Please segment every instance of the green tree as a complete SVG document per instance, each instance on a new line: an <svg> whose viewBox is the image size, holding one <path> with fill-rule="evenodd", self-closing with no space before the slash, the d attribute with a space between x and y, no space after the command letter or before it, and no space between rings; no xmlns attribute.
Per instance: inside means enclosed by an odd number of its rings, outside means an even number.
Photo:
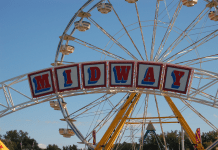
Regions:
<svg viewBox="0 0 218 150"><path fill-rule="evenodd" d="M15 142L9 140L1 139L1 140L9 150L16 150L14 148L16 144Z"/></svg>
<svg viewBox="0 0 218 150"><path fill-rule="evenodd" d="M50 143L49 145L48 145L46 150L62 150L55 144L51 145Z"/></svg>
<svg viewBox="0 0 218 150"><path fill-rule="evenodd" d="M16 150L21 149L21 140L22 142L22 149L29 149L40 150L40 147L39 149L38 144L35 139L29 137L27 132L23 132L21 129L19 132L16 130L10 130L12 131L7 131L5 135L2 136L4 137L3 141L5 141L7 147L8 146L10 145L11 148L8 148L11 150L12 149Z"/></svg>
<svg viewBox="0 0 218 150"><path fill-rule="evenodd" d="M201 137L202 139L202 143L204 147L205 148L206 148L211 145L214 141L216 141L218 136L218 132L212 131L206 133L202 133ZM215 148L211 149L214 150L215 150ZM216 146L217 148L218 146L218 145Z"/></svg>
<svg viewBox="0 0 218 150"><path fill-rule="evenodd" d="M76 145L73 144L73 146L71 145L67 146L63 146L63 150L78 150Z"/></svg>

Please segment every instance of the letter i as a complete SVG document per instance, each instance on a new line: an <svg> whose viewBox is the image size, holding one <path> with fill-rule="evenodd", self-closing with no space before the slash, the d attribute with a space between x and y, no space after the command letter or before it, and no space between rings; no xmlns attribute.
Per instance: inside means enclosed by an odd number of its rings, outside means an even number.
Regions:
<svg viewBox="0 0 218 150"><path fill-rule="evenodd" d="M65 84L64 82L64 87L67 87L72 85L73 81L71 79L71 69L67 70L66 69L63 73Z"/></svg>

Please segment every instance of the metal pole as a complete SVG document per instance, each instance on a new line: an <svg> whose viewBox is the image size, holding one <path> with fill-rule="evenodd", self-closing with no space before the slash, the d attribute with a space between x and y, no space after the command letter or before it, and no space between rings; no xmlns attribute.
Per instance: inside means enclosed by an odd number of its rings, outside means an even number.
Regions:
<svg viewBox="0 0 218 150"><path fill-rule="evenodd" d="M182 125L181 127L181 141L182 149L180 150L185 150L184 147L184 131Z"/></svg>
<svg viewBox="0 0 218 150"><path fill-rule="evenodd" d="M180 142L181 136L179 136L179 150L180 150Z"/></svg>

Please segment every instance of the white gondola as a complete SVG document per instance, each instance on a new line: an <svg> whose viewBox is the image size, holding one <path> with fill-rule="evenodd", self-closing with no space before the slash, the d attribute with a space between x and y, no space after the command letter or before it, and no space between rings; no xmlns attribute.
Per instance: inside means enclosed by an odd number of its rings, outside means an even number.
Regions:
<svg viewBox="0 0 218 150"><path fill-rule="evenodd" d="M138 1L139 0L124 0L127 1L129 3L134 3Z"/></svg>
<svg viewBox="0 0 218 150"><path fill-rule="evenodd" d="M89 22L85 21L76 21L74 24L76 29L80 30L78 31L83 31L83 32L89 29L90 29L91 24Z"/></svg>
<svg viewBox="0 0 218 150"><path fill-rule="evenodd" d="M106 14L110 12L111 12L112 8L112 5L109 3L99 3L97 7L98 11L102 13L102 14Z"/></svg>
<svg viewBox="0 0 218 150"><path fill-rule="evenodd" d="M60 49L60 52L64 55L68 55L74 52L74 48L75 50L74 46L66 45L62 45Z"/></svg>
<svg viewBox="0 0 218 150"><path fill-rule="evenodd" d="M60 110L59 104L58 101L50 101L50 105L53 109L54 107L54 110ZM64 108L65 108L67 103L66 102L62 102L63 109Z"/></svg>
<svg viewBox="0 0 218 150"><path fill-rule="evenodd" d="M198 0L182 0L183 5L188 6L186 7L191 7L195 5L196 3L197 5Z"/></svg>
<svg viewBox="0 0 218 150"><path fill-rule="evenodd" d="M218 21L218 11L210 11L208 15L208 17L211 19L209 20Z"/></svg>
<svg viewBox="0 0 218 150"><path fill-rule="evenodd" d="M59 131L60 134L64 136L62 137L70 138L70 137L75 135L76 134L72 131L74 130L68 129L60 128Z"/></svg>

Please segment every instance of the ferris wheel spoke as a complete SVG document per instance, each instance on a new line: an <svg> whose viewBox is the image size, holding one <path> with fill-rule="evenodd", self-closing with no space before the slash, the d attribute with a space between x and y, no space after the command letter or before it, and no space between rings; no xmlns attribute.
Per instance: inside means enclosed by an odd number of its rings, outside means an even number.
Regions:
<svg viewBox="0 0 218 150"><path fill-rule="evenodd" d="M143 32L141 23L138 9L137 3L135 3L136 10L139 24L140 28L140 30L142 38L144 48L146 57L147 62L148 60L148 56L145 43Z"/></svg>
<svg viewBox="0 0 218 150"><path fill-rule="evenodd" d="M145 98L144 102L145 100L144 107L143 118L142 122L141 133L141 139L139 143L140 145L139 144L139 149L143 149L144 139L144 133L145 127L146 123L145 125L146 121L147 114L148 104L149 98L149 94L146 94Z"/></svg>
<svg viewBox="0 0 218 150"><path fill-rule="evenodd" d="M193 102L205 105L206 107L206 105L211 107L218 108L218 106L216 103L214 106L214 102L199 98L193 97L177 97L179 98L183 98L181 99L187 100L191 102Z"/></svg>
<svg viewBox="0 0 218 150"><path fill-rule="evenodd" d="M143 61L144 59L141 54L133 40L130 35L126 28L122 22L120 18L116 12L113 6L112 10L113 10L115 14L122 26L129 38L134 46L136 50L140 56ZM111 3L110 0L107 1L110 3Z"/></svg>
<svg viewBox="0 0 218 150"><path fill-rule="evenodd" d="M162 121L161 121L159 109L156 96L155 94L154 97L155 101L158 114L160 124L161 130L163 137L165 148L165 150L167 150L167 146L165 136L162 125Z"/></svg>
<svg viewBox="0 0 218 150"><path fill-rule="evenodd" d="M70 116L84 109L88 109L86 108L88 107L95 104L100 100L106 96L108 94L104 94L104 95L92 102L81 108L70 114L68 115Z"/></svg>
<svg viewBox="0 0 218 150"><path fill-rule="evenodd" d="M106 55L115 59L120 60L120 59L125 60L125 59L117 55L107 51L107 50L102 49L89 43L77 38L70 36L65 36L65 39L70 40L72 40L77 43L84 46L89 48L102 54Z"/></svg>
<svg viewBox="0 0 218 150"><path fill-rule="evenodd" d="M112 116L114 116L118 110L117 106L118 107L120 107L120 106L127 95L126 93L125 96L116 104L104 118L100 121L98 125L95 126L93 130L97 130L96 133L109 121L110 118L111 120ZM88 134L85 139L87 139L92 133L92 132ZM89 139L90 140L92 137Z"/></svg>
<svg viewBox="0 0 218 150"><path fill-rule="evenodd" d="M99 25L92 19L89 17L88 19L98 28L107 36L116 44L125 52L131 57L135 60L138 60L135 56L122 45L112 36L107 32Z"/></svg>
<svg viewBox="0 0 218 150"><path fill-rule="evenodd" d="M84 111L79 114L74 116L73 119L74 119L88 111L95 107L104 102L109 98L115 95L116 94L113 94L111 95L107 98L104 97L106 96L103 96L94 101L94 104L93 102L89 104L82 108L85 109ZM75 114L75 112L69 115L70 116L72 115ZM81 110L77 110L76 112L78 112L83 109L79 109ZM105 98L102 100L100 99Z"/></svg>
<svg viewBox="0 0 218 150"><path fill-rule="evenodd" d="M164 0L165 8L169 19L170 21L170 17L168 9L166 4L166 0Z"/></svg>
<svg viewBox="0 0 218 150"><path fill-rule="evenodd" d="M96 122L94 126L96 126L97 123L97 121L102 114L106 102L108 102L106 101L103 103L102 109L99 111L100 107L102 103L99 106L96 112L95 112L94 118L93 118L92 123L90 124L89 130L88 129L87 136L88 135L93 123L94 123L96 117L99 117L96 119ZM98 113L98 112L100 112ZM92 131L93 131L93 130Z"/></svg>
<svg viewBox="0 0 218 150"><path fill-rule="evenodd" d="M203 96L203 97L209 99L207 100L215 101L213 100L217 101L216 100L215 96L213 96L207 93L201 91L201 92L198 93L198 95ZM197 89L193 88L191 89L195 90Z"/></svg>
<svg viewBox="0 0 218 150"><path fill-rule="evenodd" d="M161 61L169 55L177 46L188 34L188 33L192 31L192 30L200 21L208 12L209 11L208 9L205 13L206 8L205 6L205 10L204 8L202 11L194 20L179 36L167 49L163 52L161 56L157 58L157 61Z"/></svg>
<svg viewBox="0 0 218 150"><path fill-rule="evenodd" d="M195 108L194 110L194 106L193 108L189 103L182 99L180 99L185 105L197 115L206 123L215 131L217 131L218 129L216 126L215 126L202 115L201 116L201 112L200 114Z"/></svg>
<svg viewBox="0 0 218 150"><path fill-rule="evenodd" d="M192 68L194 69L195 69L195 70L194 74L198 75L202 75L208 77L205 79L209 78L207 79L218 79L217 75L218 75L218 74L214 73L214 72L204 70L196 68Z"/></svg>
<svg viewBox="0 0 218 150"><path fill-rule="evenodd" d="M173 8L177 6L175 5L178 5L179 1L175 3L173 7L169 10L168 9L169 6L173 4L174 0L172 0L166 7L166 5L165 3L165 8L168 8L166 9L167 13L167 14L165 14L160 20L164 19L167 15L168 15L169 19L169 22L171 20L169 15L168 14ZM160 17L163 13L164 11L165 13L165 10L163 10L159 15Z"/></svg>
<svg viewBox="0 0 218 150"><path fill-rule="evenodd" d="M204 61L194 63L190 64L190 63L184 65L188 66L195 65L201 63L201 64L204 63L217 60L218 58L211 58L211 59Z"/></svg>
<svg viewBox="0 0 218 150"><path fill-rule="evenodd" d="M169 36L174 26L176 20L182 7L183 6L182 1L180 1L177 7L171 20L168 26L164 36L158 49L155 56L154 61L158 61L157 60L161 53L165 45L165 43L166 43Z"/></svg>
<svg viewBox="0 0 218 150"><path fill-rule="evenodd" d="M213 54L215 55L211 55L202 57L195 59L193 59L189 60L176 63L174 64L182 64L188 66L200 63L200 62L195 63L195 61L203 60L202 61L202 63L205 62L216 60L218 59L218 54ZM210 60L205 60L205 59L209 59Z"/></svg>
<svg viewBox="0 0 218 150"><path fill-rule="evenodd" d="M161 1L157 0L156 3L155 16L153 30L152 41L151 50L150 57L150 61L153 61L154 45L155 45L156 34L157 24L158 18L159 6L159 2Z"/></svg>
<svg viewBox="0 0 218 150"><path fill-rule="evenodd" d="M212 81L208 83L203 86L202 86L199 88L195 90L191 93L190 92L189 96L195 96L201 92L202 92L212 86L218 82L218 80L216 79L214 80L212 80Z"/></svg>
<svg viewBox="0 0 218 150"><path fill-rule="evenodd" d="M172 62L185 55L194 50L198 47L204 44L209 41L218 36L218 34L215 33L218 32L218 30L216 30L211 33L207 35L199 40L192 44L180 51L168 58L162 61L165 62ZM187 49L191 47L194 46L193 48L189 49Z"/></svg>

